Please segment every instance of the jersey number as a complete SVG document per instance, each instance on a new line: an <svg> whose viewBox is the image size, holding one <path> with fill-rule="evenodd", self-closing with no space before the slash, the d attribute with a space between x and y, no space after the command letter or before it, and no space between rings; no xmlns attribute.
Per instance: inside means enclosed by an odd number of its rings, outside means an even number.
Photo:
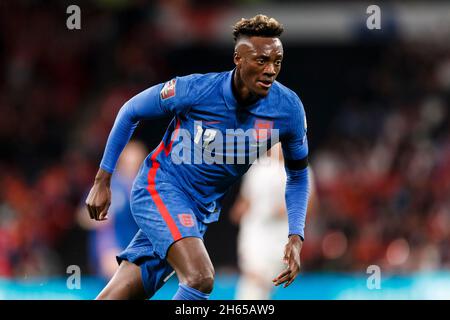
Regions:
<svg viewBox="0 0 450 320"><path fill-rule="evenodd" d="M213 129L209 129L203 130L203 128L199 125L197 125L196 130L194 141L197 144L199 144L202 137L203 135L203 148L207 147L209 144L209 143L213 141L217 133L217 131Z"/></svg>

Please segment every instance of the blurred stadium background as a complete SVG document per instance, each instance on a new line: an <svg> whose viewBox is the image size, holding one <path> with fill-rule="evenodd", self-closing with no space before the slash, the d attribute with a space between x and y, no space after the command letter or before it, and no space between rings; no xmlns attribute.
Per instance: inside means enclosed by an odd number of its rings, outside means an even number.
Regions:
<svg viewBox="0 0 450 320"><path fill-rule="evenodd" d="M93 180L110 129L120 105L140 90L178 75L229 70L233 68L231 25L240 18L262 13L275 17L285 25L284 43L285 59L279 80L300 94L307 111L311 161L317 184L319 207L308 219L302 258L302 273L290 288L275 290L274 299L450 299L450 4L445 2L315 2L239 0L163 0L150 2L125 0L68 1L34 1L0 1L0 299L93 299L107 281L90 265L88 231L77 222L77 210ZM212 299L233 299L238 270L236 257L236 236L238 227L230 223L227 213L239 189L238 184L230 191L220 222L209 227L205 241L218 275ZM168 122L163 120L141 125L134 135L151 150L158 144ZM381 6L382 30L368 30L366 9L371 3ZM81 30L68 30L66 7L75 3L81 7ZM69 290L66 285L69 265L78 265L82 271L81 289ZM373 291L367 287L367 267L377 264L381 271L381 288ZM172 279L154 298L169 299L175 291L176 281Z"/></svg>

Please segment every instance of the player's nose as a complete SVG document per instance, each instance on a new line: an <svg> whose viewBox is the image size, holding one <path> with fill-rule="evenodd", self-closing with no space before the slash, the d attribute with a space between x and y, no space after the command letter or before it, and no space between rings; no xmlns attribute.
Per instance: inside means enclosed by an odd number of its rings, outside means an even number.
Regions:
<svg viewBox="0 0 450 320"><path fill-rule="evenodd" d="M275 71L275 67L274 64L270 63L269 62L266 66L266 68L264 70L264 75L269 77L273 77L276 73Z"/></svg>

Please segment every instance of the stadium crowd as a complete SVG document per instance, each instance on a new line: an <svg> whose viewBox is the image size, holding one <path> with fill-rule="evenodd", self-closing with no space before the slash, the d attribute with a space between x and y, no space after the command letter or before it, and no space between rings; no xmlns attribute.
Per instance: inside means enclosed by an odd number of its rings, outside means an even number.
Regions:
<svg viewBox="0 0 450 320"><path fill-rule="evenodd" d="M65 270L68 233L83 232L76 228L76 210L95 174L106 139L117 112L123 102L148 85L168 79L176 72L166 54L180 44L171 35L178 31L164 29L160 20L153 18L163 16L160 12L175 14L173 9L155 5L154 11L139 4L117 10L94 7L84 14L83 27L78 33L65 29L65 12L61 6L45 7L25 5L21 2L11 2L0 14L0 277L25 277L60 274ZM381 60L370 67L370 73L356 81L364 81L366 88L363 94L349 94L346 100L336 102L337 114L331 127L315 127L325 131L326 138L311 146L311 162L318 188L319 210L308 218L302 264L305 271L363 271L371 264L380 265L384 271L406 272L450 267L450 83L450 51L448 47L397 44L386 46ZM209 10L183 21L189 26L192 21L209 21L217 12ZM199 37L206 36L207 29L193 26ZM87 251L82 248L78 248L80 257ZM307 113L313 111L314 106L306 106Z"/></svg>
<svg viewBox="0 0 450 320"><path fill-rule="evenodd" d="M363 270L372 264L379 265L384 270L404 272L450 268L450 138L450 48L435 46L433 50L426 46L398 43L383 52L383 57L367 76L367 93L349 97L342 105L338 115L334 120L326 138L313 155L312 161L319 189L320 209L312 224L317 224L312 231L316 246L308 251L311 257L304 260L314 269Z"/></svg>

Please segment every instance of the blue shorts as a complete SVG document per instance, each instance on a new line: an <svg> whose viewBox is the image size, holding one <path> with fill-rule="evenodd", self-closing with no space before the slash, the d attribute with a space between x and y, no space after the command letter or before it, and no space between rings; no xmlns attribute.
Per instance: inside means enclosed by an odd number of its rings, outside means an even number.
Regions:
<svg viewBox="0 0 450 320"><path fill-rule="evenodd" d="M207 228L206 224L198 220L194 212L196 207L179 188L170 183L150 181L147 185L135 182L131 195L131 211L137 224L140 229L125 250L117 256L118 263L126 260L140 266L144 288L150 298L162 286L173 270L166 259L167 252L172 244L185 237L197 237L203 240L203 236Z"/></svg>

